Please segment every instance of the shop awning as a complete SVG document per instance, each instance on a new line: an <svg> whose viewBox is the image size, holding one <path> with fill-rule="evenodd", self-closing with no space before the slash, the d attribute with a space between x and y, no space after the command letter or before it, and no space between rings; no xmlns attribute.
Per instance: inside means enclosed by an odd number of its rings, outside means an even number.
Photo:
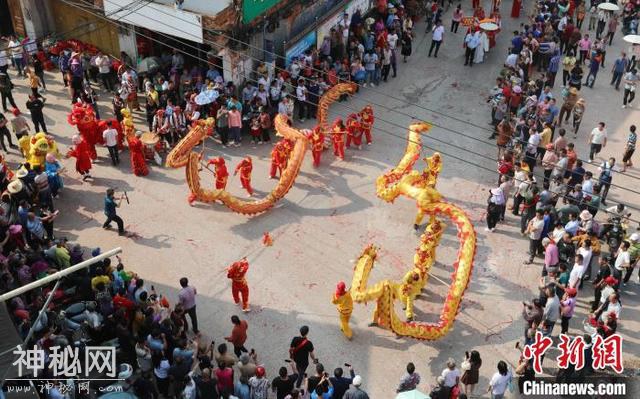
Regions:
<svg viewBox="0 0 640 399"><path fill-rule="evenodd" d="M171 7L151 2L147 2L141 5L140 1L132 0L104 0L104 4L105 14L108 18L143 28L199 43L203 43L203 35L201 15L186 11L178 10L173 7Z"/></svg>

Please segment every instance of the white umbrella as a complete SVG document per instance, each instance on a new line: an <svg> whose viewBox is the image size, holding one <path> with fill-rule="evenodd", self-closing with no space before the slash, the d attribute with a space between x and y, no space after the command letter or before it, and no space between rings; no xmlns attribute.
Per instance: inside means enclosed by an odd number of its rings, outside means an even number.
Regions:
<svg viewBox="0 0 640 399"><path fill-rule="evenodd" d="M616 5L611 3L605 2L598 5L599 10L600 9L608 11L618 11L619 9L620 8Z"/></svg>
<svg viewBox="0 0 640 399"><path fill-rule="evenodd" d="M627 35L623 37L623 40L629 43L634 44L640 44L640 35L635 35L631 34L633 35Z"/></svg>
<svg viewBox="0 0 640 399"><path fill-rule="evenodd" d="M415 389L411 391L407 391L399 393L396 397L396 399L430 399L430 396L421 392L416 389Z"/></svg>
<svg viewBox="0 0 640 399"><path fill-rule="evenodd" d="M209 104L213 102L219 97L219 93L217 90L211 89L206 89L197 95L195 100L196 104L200 105L204 105Z"/></svg>
<svg viewBox="0 0 640 399"><path fill-rule="evenodd" d="M484 22L479 25L480 28L486 31L495 31L499 29L498 25L494 23L490 22Z"/></svg>

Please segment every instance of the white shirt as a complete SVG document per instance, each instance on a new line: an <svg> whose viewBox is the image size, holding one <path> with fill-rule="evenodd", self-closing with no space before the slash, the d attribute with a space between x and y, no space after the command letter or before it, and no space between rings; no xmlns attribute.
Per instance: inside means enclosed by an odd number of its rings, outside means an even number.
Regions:
<svg viewBox="0 0 640 399"><path fill-rule="evenodd" d="M20 42L16 40L17 41L10 41L9 44L9 48L11 49L12 55L15 58L23 58L23 51L22 46Z"/></svg>
<svg viewBox="0 0 640 399"><path fill-rule="evenodd" d="M432 39L435 41L441 41L443 40L444 28L441 24L440 26L436 26L433 31Z"/></svg>
<svg viewBox="0 0 640 399"><path fill-rule="evenodd" d="M583 263L585 266L585 268L589 267L592 257L592 251L591 249L587 249L583 247L579 247L581 248L578 248L577 253L583 256Z"/></svg>
<svg viewBox="0 0 640 399"><path fill-rule="evenodd" d="M298 100L299 101L303 102L306 101L306 94L307 90L305 86L298 86L296 90L296 96Z"/></svg>
<svg viewBox="0 0 640 399"><path fill-rule="evenodd" d="M591 179L587 179L589 180L584 180L582 184L582 191L584 195L592 195L593 191L593 180Z"/></svg>
<svg viewBox="0 0 640 399"><path fill-rule="evenodd" d="M0 50L0 66L5 66L9 64L9 59L5 50Z"/></svg>
<svg viewBox="0 0 640 399"><path fill-rule="evenodd" d="M108 129L103 132L103 137L105 141L106 146L108 147L112 147L117 145L117 135L118 133L116 129L110 128L112 129Z"/></svg>
<svg viewBox="0 0 640 399"><path fill-rule="evenodd" d="M541 141L541 136L538 131L529 137L528 141L527 152L529 153L533 153L538 150L537 149L537 148Z"/></svg>
<svg viewBox="0 0 640 399"><path fill-rule="evenodd" d="M586 269L584 265L585 264L574 264L574 265L571 271L569 279L568 286L573 288L577 288L578 284L584 273Z"/></svg>
<svg viewBox="0 0 640 399"><path fill-rule="evenodd" d="M621 305L619 301L614 304L613 305L610 301L608 304L606 308L602 313L600 317L600 321L606 322L608 315L612 312L616 314L616 318L619 319L621 311Z"/></svg>
<svg viewBox="0 0 640 399"><path fill-rule="evenodd" d="M497 395L501 395L505 393L507 389L508 384L511 379L511 372L508 370L507 375L503 375L497 372L493 375L490 381L490 385L492 388L492 394Z"/></svg>
<svg viewBox="0 0 640 399"><path fill-rule="evenodd" d="M103 56L98 56L96 60L96 65L98 66L99 72L105 74L110 72L110 68L111 64L109 57L105 55L101 55Z"/></svg>
<svg viewBox="0 0 640 399"><path fill-rule="evenodd" d="M599 128L594 128L591 133L591 141L589 141L593 144L603 144L605 140L607 137L607 131L608 130L604 129L600 132Z"/></svg>
<svg viewBox="0 0 640 399"><path fill-rule="evenodd" d="M398 37L398 35L394 33L395 34L391 34L387 35L387 40L390 49L395 49L397 45Z"/></svg>
<svg viewBox="0 0 640 399"><path fill-rule="evenodd" d="M600 303L602 304L608 301L609 296L615 292L614 288L611 286L608 285L604 287L601 292L601 296Z"/></svg>
<svg viewBox="0 0 640 399"><path fill-rule="evenodd" d="M441 375L445 380L444 385L447 387L452 387L456 385L456 379L460 377L461 375L460 371L456 368L455 367L452 371L448 368L444 369Z"/></svg>
<svg viewBox="0 0 640 399"><path fill-rule="evenodd" d="M630 256L628 251L619 251L619 252L616 258L615 264L615 268L620 271L624 270L623 265L626 264L630 264Z"/></svg>
<svg viewBox="0 0 640 399"><path fill-rule="evenodd" d="M509 54L505 61L505 65L512 67L515 67L516 63L517 63L518 55L516 54Z"/></svg>

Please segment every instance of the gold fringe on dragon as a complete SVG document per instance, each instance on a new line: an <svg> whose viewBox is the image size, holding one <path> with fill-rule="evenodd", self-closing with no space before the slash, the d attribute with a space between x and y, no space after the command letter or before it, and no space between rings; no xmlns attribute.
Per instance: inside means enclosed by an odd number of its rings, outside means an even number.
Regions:
<svg viewBox="0 0 640 399"><path fill-rule="evenodd" d="M405 196L416 201L418 209L417 225L424 215L429 215L429 222L422 235L413 260L413 268L406 273L402 281L384 280L370 286L368 280L377 256L377 248L372 245L367 246L357 261L350 289L346 291L344 283L340 282L332 300L339 310L341 329L349 339L352 334L348 324L354 301L361 304L376 300L372 324L389 329L398 335L427 340L435 340L447 334L452 327L465 291L470 280L476 247L476 234L472 224L466 214L458 207L444 201L435 187L438 175L442 167L441 157L438 153L426 159L427 166L423 172L414 171L413 167L420 156L421 145L421 135L430 130L430 125L423 123L410 125L408 144L404 155L396 167L378 178L376 182L376 192L378 197L390 203L400 196ZM444 216L453 222L457 228L460 247L453 268L452 280L438 322L434 323L418 322L413 320L413 302L427 283L430 270L435 260L436 250L445 227L444 223L436 216ZM394 304L397 299L402 300L406 313L406 320L402 320L394 311Z"/></svg>
<svg viewBox="0 0 640 399"><path fill-rule="evenodd" d="M293 149L277 184L266 197L256 200L244 200L233 195L224 189L226 182L226 177L217 176L216 189L208 190L202 187L199 172L202 166L201 154L192 151L210 134L210 129L213 124L212 119L191 129L187 134L174 148L168 155L165 163L167 167L175 168L186 167L186 175L187 183L191 193L189 200L210 203L218 201L233 211L244 215L254 215L267 211L286 195L293 185L302 165L309 143L309 138L302 132L289 126L286 116L278 115L274 119L274 125L277 135L293 142ZM326 120L330 104L338 100L342 95L355 93L356 85L352 83L340 83L328 90L321 98L318 106L317 119L322 130L329 129ZM225 165L223 173L227 173ZM217 185L221 180L224 184Z"/></svg>

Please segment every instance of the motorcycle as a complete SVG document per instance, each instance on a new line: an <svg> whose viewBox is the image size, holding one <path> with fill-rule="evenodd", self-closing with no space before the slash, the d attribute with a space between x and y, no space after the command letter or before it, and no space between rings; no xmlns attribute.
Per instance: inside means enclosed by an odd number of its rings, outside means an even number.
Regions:
<svg viewBox="0 0 640 399"><path fill-rule="evenodd" d="M610 253L615 253L618 249L620 245L623 240L625 233L621 217L612 217L609 221L605 226L605 230L602 236L603 240L608 244Z"/></svg>

